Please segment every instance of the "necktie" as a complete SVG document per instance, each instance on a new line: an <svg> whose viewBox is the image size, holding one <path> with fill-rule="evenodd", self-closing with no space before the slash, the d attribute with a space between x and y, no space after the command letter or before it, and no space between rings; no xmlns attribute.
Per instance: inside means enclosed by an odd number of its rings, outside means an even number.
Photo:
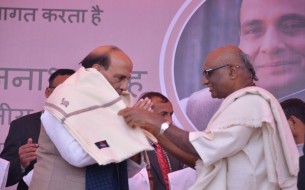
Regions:
<svg viewBox="0 0 305 190"><path fill-rule="evenodd" d="M157 142L155 145L157 147L155 148L157 157L159 163L163 178L166 189L167 190L169 190L169 182L168 175L166 175L170 172L170 168L168 162L168 161L161 147Z"/></svg>

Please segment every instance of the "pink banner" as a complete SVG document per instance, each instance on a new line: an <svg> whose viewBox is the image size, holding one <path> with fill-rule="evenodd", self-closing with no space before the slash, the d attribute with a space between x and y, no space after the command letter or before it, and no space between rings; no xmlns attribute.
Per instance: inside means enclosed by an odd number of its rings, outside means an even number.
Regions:
<svg viewBox="0 0 305 190"><path fill-rule="evenodd" d="M0 132L0 151L9 129L9 122L23 115L41 110L45 100L44 93L49 75L57 68L68 68L75 69L79 68L79 63L91 50L100 45L110 44L118 46L130 56L134 64L134 69L130 82L129 91L135 99L145 91L159 91L166 95L173 103L175 111L175 123L188 130L200 130L204 129L210 118L213 108L218 102L213 102L205 88L201 83L202 75L202 65L207 54L215 48L224 45L237 45L248 54L256 70L259 80L256 84L265 88L274 94L280 101L292 97L297 97L304 100L305 76L303 72L305 65L305 0L284 1L276 0L233 0L229 1L217 0L199 0L141 1L136 0L126 1L101 1L95 0L87 1L83 0L73 1L43 1L31 0L24 2L20 1L2 0L0 4ZM196 114L187 112L191 94L198 91L202 94L201 99L193 110ZM201 116L210 111L210 115Z"/></svg>

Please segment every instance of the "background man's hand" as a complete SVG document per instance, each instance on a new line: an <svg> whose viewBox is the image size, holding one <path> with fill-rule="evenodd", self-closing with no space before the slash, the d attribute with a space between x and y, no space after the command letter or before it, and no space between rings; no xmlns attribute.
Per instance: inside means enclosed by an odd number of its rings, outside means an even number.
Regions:
<svg viewBox="0 0 305 190"><path fill-rule="evenodd" d="M38 148L38 144L36 144L32 142L32 138L29 138L27 142L27 144L23 145L19 148L19 156L21 165L25 168L29 165L31 161L37 158L36 153L36 149Z"/></svg>

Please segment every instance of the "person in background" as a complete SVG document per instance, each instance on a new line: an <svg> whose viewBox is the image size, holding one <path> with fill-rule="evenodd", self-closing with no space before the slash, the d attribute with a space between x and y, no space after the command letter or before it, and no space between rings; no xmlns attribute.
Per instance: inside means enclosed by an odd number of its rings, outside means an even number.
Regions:
<svg viewBox="0 0 305 190"><path fill-rule="evenodd" d="M273 95L260 87L256 87L254 81L258 80L254 69L252 65L249 61L245 53L235 46L225 46L216 49L207 56L203 68L204 75L202 80L203 84L207 86L213 98L219 98L224 100L204 131L188 132L174 126L174 124L168 124L164 118L156 114L147 111L143 111L136 108L125 108L119 112L130 126L139 126L149 131L156 136L162 135L171 141L180 148L198 158L196 165L196 181L190 189L193 190L202 189L233 190L240 189L255 190L266 189L270 190L289 189L296 189L298 168L298 152L286 118L280 105Z"/></svg>
<svg viewBox="0 0 305 190"><path fill-rule="evenodd" d="M303 156L304 139L305 135L305 104L301 99L293 98L292 99L288 99L280 103L282 107L288 121L293 136L299 152L300 156Z"/></svg>
<svg viewBox="0 0 305 190"><path fill-rule="evenodd" d="M305 188L305 181L304 183L305 175L305 164L304 149L305 127L305 103L300 99L295 98L291 98L281 102L281 105L283 109L287 119L298 149L300 157L299 162L299 168L300 168L298 176L298 181L297 185L299 190L304 190Z"/></svg>
<svg viewBox="0 0 305 190"><path fill-rule="evenodd" d="M141 173L137 174L133 179L129 179L129 186L131 190L143 189L143 186L140 187L141 184L147 185L148 180L147 175L151 181L148 182L152 183L149 189L162 190L168 190L170 187L169 174L173 172L181 170L185 168L185 164L194 167L195 165L196 157L193 156L181 150L179 150L180 155L174 155L164 149L171 151L170 147L174 147L177 149L180 149L173 144L173 143L165 138L160 136L158 139L159 143L155 143L151 142L154 148L154 151L147 151L148 159L148 170L147 168L148 175L142 173L145 173L145 170ZM139 101L143 101L145 99L150 99L152 103L152 107L151 108L153 112L163 117L168 123L172 123L173 106L169 99L162 94L158 92L147 92L140 96ZM191 176L186 176L184 171L182 177L180 174L180 181L186 181L191 179ZM161 147L160 143L164 144L165 146ZM181 161L178 160L181 159ZM177 187L174 188L177 189Z"/></svg>
<svg viewBox="0 0 305 190"><path fill-rule="evenodd" d="M24 190L28 189L29 182L26 183L22 178L29 173L33 168L33 167L36 162L36 151L38 147L38 138L40 130L41 123L40 118L42 111L34 113L19 118L11 122L9 132L4 144L4 147L0 155L0 157L9 161L10 163L6 186L10 186L14 185L18 182L17 190ZM53 90L76 71L69 69L59 69L52 73L48 79L49 85L45 90L45 97L48 98L52 94Z"/></svg>

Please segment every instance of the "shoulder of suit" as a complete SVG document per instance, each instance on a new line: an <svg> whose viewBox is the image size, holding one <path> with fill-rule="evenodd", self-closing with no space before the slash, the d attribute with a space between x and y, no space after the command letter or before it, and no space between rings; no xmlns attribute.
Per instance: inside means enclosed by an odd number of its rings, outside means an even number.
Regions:
<svg viewBox="0 0 305 190"><path fill-rule="evenodd" d="M20 124L24 124L26 122L40 122L40 117L42 112L40 111L41 112L37 112L23 116L12 121L11 124L11 125Z"/></svg>

